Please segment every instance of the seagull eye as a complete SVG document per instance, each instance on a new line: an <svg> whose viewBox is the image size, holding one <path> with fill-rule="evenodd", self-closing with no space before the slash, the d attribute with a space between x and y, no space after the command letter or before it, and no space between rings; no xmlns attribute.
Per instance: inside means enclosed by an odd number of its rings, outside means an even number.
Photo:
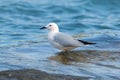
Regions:
<svg viewBox="0 0 120 80"><path fill-rule="evenodd" d="M51 27L53 25L48 25Z"/></svg>

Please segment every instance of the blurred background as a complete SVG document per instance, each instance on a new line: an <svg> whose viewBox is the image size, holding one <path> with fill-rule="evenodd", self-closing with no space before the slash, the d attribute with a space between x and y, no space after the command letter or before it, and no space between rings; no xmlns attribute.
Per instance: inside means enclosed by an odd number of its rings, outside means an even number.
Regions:
<svg viewBox="0 0 120 80"><path fill-rule="evenodd" d="M68 0L64 1L64 0L59 1L55 0L45 0L41 1L37 0L11 0L13 1L5 0L1 0L0 3L0 36L1 39L0 44L1 44L0 47L6 46L8 47L11 45L15 45L22 44L20 43L28 40L29 41L41 41L43 37L39 37L37 36L44 35L45 35L44 31L40 31L39 28L40 27L45 25L49 23L50 22L56 22L59 26L61 31L74 35L78 35L81 34L85 36L90 36L107 35L111 37L114 37L119 38L120 34L120 13L119 6L120 8L119 1L120 0L100 0L102 1L96 0Z"/></svg>
<svg viewBox="0 0 120 80"><path fill-rule="evenodd" d="M104 51L108 51L107 56L109 53L109 51L113 51L112 53L116 52L120 53L120 0L0 0L0 71L6 70L31 68L45 71L55 73L61 73L82 76L89 76L93 75L88 73L87 71L95 70L91 73L95 74L97 70L97 75L106 77L105 74L108 74L107 78L112 80L115 79L108 76L113 76L120 79L120 70L117 70L120 68L119 57L117 59L113 60L112 59L113 63L109 63L112 62L108 60L100 63L108 66L95 65L94 63L89 64L90 69L84 67L88 65L87 63L81 62L81 66L75 66L77 63L74 65L69 66L55 61L53 60L48 59L48 57L55 55L59 51L55 49L48 43L47 39L47 35L48 31L46 30L40 30L39 28L49 23L50 22L54 22L58 24L60 28L60 31L67 33L75 37L76 38L95 42L98 44L96 45L79 48L77 50L90 50L99 51L97 50ZM86 72L80 70L83 68L85 68ZM111 56L119 56L119 54L115 54ZM113 67L112 68L107 65L112 65ZM99 68L103 68L100 71ZM88 52L85 53L89 53L89 51Z"/></svg>

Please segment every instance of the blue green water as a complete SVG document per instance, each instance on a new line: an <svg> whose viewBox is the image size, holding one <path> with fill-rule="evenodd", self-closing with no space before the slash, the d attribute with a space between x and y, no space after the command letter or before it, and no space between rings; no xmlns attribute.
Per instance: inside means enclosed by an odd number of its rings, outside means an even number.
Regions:
<svg viewBox="0 0 120 80"><path fill-rule="evenodd" d="M82 50L109 51L107 52L112 51L118 52L118 53L114 55L120 56L120 43L120 5L120 1L118 0L0 0L0 69L1 71L5 70L18 69L31 68L45 71L54 73L67 74L81 76L87 76L94 77L99 76L103 78L111 80L115 80L120 79L120 62L119 64L120 57L118 57L116 61L116 58L111 64L110 62L112 61L104 61L100 63L102 64L115 66L114 67L95 65L97 64L90 64L82 62L80 62L79 66L71 65L67 65L48 59L50 56L54 56L59 51L55 49L48 43L47 38L47 36L48 30L42 31L39 28L49 23L50 22L55 22L59 25L60 29L60 31L67 33L75 37L76 38L91 41L98 43L97 44L93 46L88 46L75 49L78 50ZM82 71L83 67L86 72ZM90 68L91 69L85 68L85 67L85 66ZM96 74L96 75L92 75L92 74ZM98 69L100 68L101 70ZM92 70L93 72L90 71Z"/></svg>

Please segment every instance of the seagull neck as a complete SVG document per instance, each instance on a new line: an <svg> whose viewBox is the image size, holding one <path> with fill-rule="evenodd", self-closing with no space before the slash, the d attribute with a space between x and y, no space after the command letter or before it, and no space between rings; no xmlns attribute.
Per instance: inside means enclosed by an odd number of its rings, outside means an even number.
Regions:
<svg viewBox="0 0 120 80"><path fill-rule="evenodd" d="M48 35L48 37L49 41L54 40L54 38L55 34L59 32L60 31L54 30L52 31L50 31Z"/></svg>
<svg viewBox="0 0 120 80"><path fill-rule="evenodd" d="M58 33L60 31L58 30L54 30L50 31L50 33Z"/></svg>

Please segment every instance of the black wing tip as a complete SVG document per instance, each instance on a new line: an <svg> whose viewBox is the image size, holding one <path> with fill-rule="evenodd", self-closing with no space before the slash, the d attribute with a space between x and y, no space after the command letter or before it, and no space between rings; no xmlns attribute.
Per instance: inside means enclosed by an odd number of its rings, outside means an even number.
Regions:
<svg viewBox="0 0 120 80"><path fill-rule="evenodd" d="M91 42L84 41L82 40L77 40L79 41L86 45L92 44L96 44L97 43Z"/></svg>

